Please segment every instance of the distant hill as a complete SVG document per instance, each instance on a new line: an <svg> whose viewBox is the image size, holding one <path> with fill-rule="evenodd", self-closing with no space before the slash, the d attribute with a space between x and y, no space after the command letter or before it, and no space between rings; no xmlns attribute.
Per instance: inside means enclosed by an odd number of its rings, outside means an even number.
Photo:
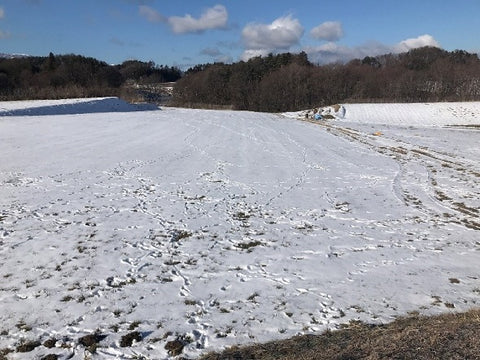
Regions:
<svg viewBox="0 0 480 360"><path fill-rule="evenodd" d="M0 59L0 100L53 99L87 97L120 96L130 101L144 101L146 95L155 98L149 91L145 90L146 85L177 81L182 74L178 68L161 65L157 65L153 62L143 62L135 60L126 61L119 65L110 65L105 62L92 58L74 54L62 55L55 55L51 53L47 57L1 54Z"/></svg>
<svg viewBox="0 0 480 360"><path fill-rule="evenodd" d="M0 58L10 59L21 58L27 57L30 55L20 54L14 54L0 53Z"/></svg>
<svg viewBox="0 0 480 360"><path fill-rule="evenodd" d="M0 100L52 99L88 97L119 96L131 102L163 102L171 97L160 84L176 82L173 93L173 104L177 106L213 108L217 107L244 110L275 112L293 111L330 105L336 103L474 101L480 101L480 61L477 55L462 50L448 51L433 47L423 47L400 54L390 54L353 60L345 64L337 63L317 65L310 62L306 53L269 55L231 64L216 63L196 65L184 73L178 68L134 60L126 61L118 65L111 65L96 59L79 55L55 55L51 53L47 57L30 56L18 54L0 54Z"/></svg>
<svg viewBox="0 0 480 360"><path fill-rule="evenodd" d="M450 52L434 47L424 47L400 54L390 54L353 60L345 64L338 63L319 66L309 62L305 53L272 55L253 58L248 61L231 64L210 64L198 66L187 71L185 76L175 85L174 101L177 106L206 107L218 106L246 110L273 112L293 111L347 102L416 102L467 101L480 100L480 61L477 54L473 54L460 50Z"/></svg>

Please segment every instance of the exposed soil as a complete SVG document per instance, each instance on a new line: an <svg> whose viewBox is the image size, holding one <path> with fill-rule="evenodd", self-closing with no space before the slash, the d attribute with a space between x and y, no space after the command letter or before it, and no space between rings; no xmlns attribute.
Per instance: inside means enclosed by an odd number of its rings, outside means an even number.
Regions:
<svg viewBox="0 0 480 360"><path fill-rule="evenodd" d="M456 314L449 314L432 317L415 316L399 319L389 324L377 326L353 322L347 328L337 331L328 331L320 335L304 335L282 341L278 341L242 347L232 347L221 353L210 354L203 356L202 360L284 359L341 359L345 360L366 359L478 359L480 355L480 342L478 335L480 328L480 310L472 310L466 313Z"/></svg>

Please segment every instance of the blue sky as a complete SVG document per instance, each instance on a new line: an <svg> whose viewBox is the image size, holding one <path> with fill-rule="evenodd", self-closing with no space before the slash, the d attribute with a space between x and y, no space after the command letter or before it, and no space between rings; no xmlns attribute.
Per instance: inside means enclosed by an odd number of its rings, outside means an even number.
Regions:
<svg viewBox="0 0 480 360"><path fill-rule="evenodd" d="M311 61L323 63L392 52L399 52L425 45L437 46L449 50L459 49L480 53L480 0L295 0L204 0L0 0L0 53L15 53L44 56L52 52L56 54L74 53L93 57L111 63L120 63L130 58L186 68L192 65L216 61L236 61L258 55L289 51L293 52L306 51Z"/></svg>

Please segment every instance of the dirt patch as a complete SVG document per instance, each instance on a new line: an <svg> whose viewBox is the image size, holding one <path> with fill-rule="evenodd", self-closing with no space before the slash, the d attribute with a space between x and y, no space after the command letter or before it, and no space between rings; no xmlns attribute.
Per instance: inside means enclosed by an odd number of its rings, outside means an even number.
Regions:
<svg viewBox="0 0 480 360"><path fill-rule="evenodd" d="M167 342L165 346L165 348L170 356L176 356L180 355L183 351L184 347L192 341L190 337L189 336L181 335L182 336L178 336L175 340Z"/></svg>
<svg viewBox="0 0 480 360"><path fill-rule="evenodd" d="M95 353L99 342L100 342L107 337L107 335L103 335L99 333L94 333L96 334L92 334L86 335L82 337L78 340L79 344L83 345L87 350L93 354L94 353Z"/></svg>
<svg viewBox="0 0 480 360"><path fill-rule="evenodd" d="M121 337L120 346L121 347L131 347L133 343L133 341L137 341L137 342L141 341L143 337L139 331L133 331Z"/></svg>
<svg viewBox="0 0 480 360"><path fill-rule="evenodd" d="M40 346L42 344L38 341L27 341L22 343L16 347L16 351L20 353L24 353L33 351L36 347Z"/></svg>
<svg viewBox="0 0 480 360"><path fill-rule="evenodd" d="M463 222L463 224L468 228L475 230L480 230L480 223L478 222L473 221L465 219L461 221Z"/></svg>
<svg viewBox="0 0 480 360"><path fill-rule="evenodd" d="M328 114L324 114L326 115L322 115L322 118L327 120L331 120L336 119L335 116Z"/></svg>
<svg viewBox="0 0 480 360"><path fill-rule="evenodd" d="M13 350L8 348L3 348L5 349L0 349L0 360L7 360L7 355L12 352L13 352Z"/></svg>
<svg viewBox="0 0 480 360"><path fill-rule="evenodd" d="M44 341L43 346L47 348L51 348L55 347L57 340L58 339L52 338L51 338Z"/></svg>
<svg viewBox="0 0 480 360"><path fill-rule="evenodd" d="M378 326L354 322L345 329L337 331L328 331L320 335L304 335L285 340L243 347L233 347L219 354L207 354L200 359L205 360L221 360L233 359L238 360L255 359L259 360L272 359L339 359L459 359L476 359L480 353L480 342L477 335L480 330L480 310L473 310L468 312L459 314L450 314L433 317L414 316L397 320L390 324Z"/></svg>
<svg viewBox="0 0 480 360"><path fill-rule="evenodd" d="M86 347L88 347L98 343L107 337L106 335L102 335L97 333L95 334L91 334L81 337L78 342L82 345Z"/></svg>
<svg viewBox="0 0 480 360"><path fill-rule="evenodd" d="M469 129L476 130L480 130L480 124L468 124L464 125L449 125L446 127L453 128Z"/></svg>
<svg viewBox="0 0 480 360"><path fill-rule="evenodd" d="M250 250L255 247L257 246L261 246L262 244L262 242L257 240L254 241L246 242L239 243L235 245L236 247L241 249L244 250Z"/></svg>
<svg viewBox="0 0 480 360"><path fill-rule="evenodd" d="M454 202L452 204L456 210L466 215L474 216L478 216L479 210L475 208L470 207L466 205L462 202Z"/></svg>
<svg viewBox="0 0 480 360"><path fill-rule="evenodd" d="M54 354L49 354L41 358L41 360L56 360L58 359L58 355Z"/></svg>
<svg viewBox="0 0 480 360"><path fill-rule="evenodd" d="M185 345L181 340L177 339L176 340L170 341L166 343L165 348L170 356L177 356L181 354Z"/></svg>

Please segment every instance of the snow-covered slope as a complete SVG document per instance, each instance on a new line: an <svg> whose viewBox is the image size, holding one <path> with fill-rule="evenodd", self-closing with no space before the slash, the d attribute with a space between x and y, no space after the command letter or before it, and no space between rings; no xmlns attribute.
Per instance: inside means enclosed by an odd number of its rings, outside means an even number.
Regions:
<svg viewBox="0 0 480 360"><path fill-rule="evenodd" d="M344 116L339 120L356 123L371 124L382 124L408 126L438 126L461 125L480 125L480 102L449 102L447 103L389 103L367 104L344 104L345 112ZM307 112L302 111L284 114L289 117L298 117L303 118Z"/></svg>
<svg viewBox="0 0 480 360"><path fill-rule="evenodd" d="M81 114L114 112L126 112L152 110L158 109L155 105L149 104L130 104L116 97L110 97L108 98L69 99L63 100L48 100L26 101L18 101L0 102L0 116L39 116L54 115Z"/></svg>
<svg viewBox="0 0 480 360"><path fill-rule="evenodd" d="M461 125L480 124L480 102L466 102L464 103L425 103L403 104L352 104L344 105L347 109L345 120L355 122L367 123L418 126L434 126Z"/></svg>
<svg viewBox="0 0 480 360"><path fill-rule="evenodd" d="M10 349L9 359L33 359L56 353L60 359L83 359L94 349L81 337L90 334L97 345L95 359L164 359L184 344L182 356L191 356L230 345L289 337L296 334L335 328L354 319L380 323L411 311L434 313L478 307L480 283L479 219L480 195L479 132L473 129L411 126L437 123L419 110L411 113L409 126L401 126L406 118L367 118L383 111L380 105L347 105L346 121L308 123L278 115L245 112L172 109L120 112L107 106L98 112L32 114L35 102L15 107L8 102L0 105L10 116L0 116L0 350ZM52 349L35 343L31 352L21 353L28 341L43 342L54 338ZM451 105L457 114L472 104ZM429 104L433 113L442 113L443 105Z"/></svg>

